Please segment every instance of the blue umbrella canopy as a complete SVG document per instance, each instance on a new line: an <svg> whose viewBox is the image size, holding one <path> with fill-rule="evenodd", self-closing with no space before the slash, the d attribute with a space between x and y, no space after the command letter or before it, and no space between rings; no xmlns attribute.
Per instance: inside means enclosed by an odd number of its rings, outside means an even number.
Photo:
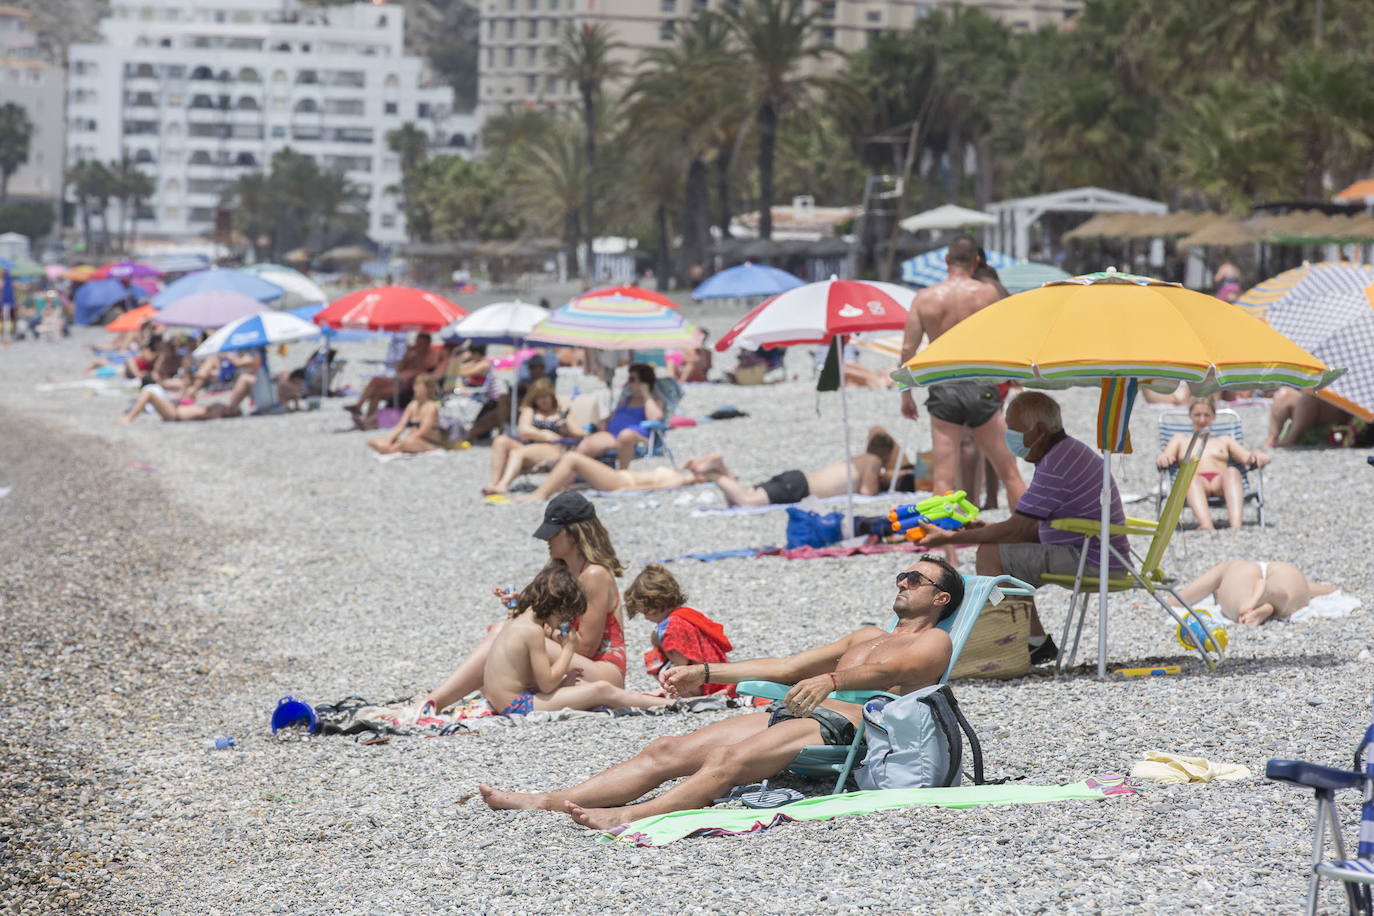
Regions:
<svg viewBox="0 0 1374 916"><path fill-rule="evenodd" d="M743 298L775 295L804 285L804 281L786 271L767 265L759 265L747 262L718 272L694 289L692 295L694 299L725 298Z"/></svg>
<svg viewBox="0 0 1374 916"><path fill-rule="evenodd" d="M948 276L946 257L948 250L947 246L915 256L901 264L901 280L908 285L923 287L931 286L944 281ZM988 265L999 271L1022 262L1018 259L996 251L986 251Z"/></svg>
<svg viewBox="0 0 1374 916"><path fill-rule="evenodd" d="M205 340L193 353L193 357L202 358L217 353L233 350L257 348L318 337L322 330L310 322L286 312L266 311L242 318L225 325Z"/></svg>
<svg viewBox="0 0 1374 916"><path fill-rule="evenodd" d="M159 310L184 297L196 293L224 291L238 293L266 303L283 295L283 288L248 272L231 269L213 268L188 274L171 283L152 298L151 304Z"/></svg>
<svg viewBox="0 0 1374 916"><path fill-rule="evenodd" d="M80 325L88 325L96 322L106 310L115 304L131 297L138 302L146 298L146 293L137 286L127 286L120 280L108 278L89 281L81 285L74 295L75 315L75 322Z"/></svg>

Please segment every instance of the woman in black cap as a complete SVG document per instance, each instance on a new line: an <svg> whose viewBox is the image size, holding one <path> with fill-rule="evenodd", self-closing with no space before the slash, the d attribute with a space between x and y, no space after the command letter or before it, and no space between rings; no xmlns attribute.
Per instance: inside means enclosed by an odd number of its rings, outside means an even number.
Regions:
<svg viewBox="0 0 1374 916"><path fill-rule="evenodd" d="M586 598L587 610L574 624L574 637L578 643L572 668L566 683L582 680L605 681L623 687L626 673L626 652L620 594L615 579L625 571L617 557L608 534L588 500L579 493L561 493L547 503L543 522L533 535L548 543L549 558L565 563L578 580ZM490 628L486 636L449 677L426 697L421 712L440 711L481 686L487 657L501 623ZM549 640L551 658L557 658L562 646ZM504 602L513 595L501 589L493 591Z"/></svg>

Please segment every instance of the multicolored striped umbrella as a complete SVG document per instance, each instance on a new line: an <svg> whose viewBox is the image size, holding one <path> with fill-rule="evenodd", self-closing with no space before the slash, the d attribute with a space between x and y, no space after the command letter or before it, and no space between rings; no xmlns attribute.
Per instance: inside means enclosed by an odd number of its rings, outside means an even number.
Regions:
<svg viewBox="0 0 1374 916"><path fill-rule="evenodd" d="M1327 363L1348 369L1347 373L1319 392L1317 396L1367 421L1374 421L1374 265L1339 262L1324 262L1297 267L1259 284L1239 297L1235 304Z"/></svg>
<svg viewBox="0 0 1374 916"><path fill-rule="evenodd" d="M690 348L696 346L701 337L700 330L686 321L676 309L631 295L597 293L581 296L556 309L530 332L528 341L581 348L643 350Z"/></svg>
<svg viewBox="0 0 1374 916"><path fill-rule="evenodd" d="M679 306L673 300L657 292L633 285L619 285L594 289L575 297L579 299L612 297L638 300L652 304L660 305L677 310Z"/></svg>

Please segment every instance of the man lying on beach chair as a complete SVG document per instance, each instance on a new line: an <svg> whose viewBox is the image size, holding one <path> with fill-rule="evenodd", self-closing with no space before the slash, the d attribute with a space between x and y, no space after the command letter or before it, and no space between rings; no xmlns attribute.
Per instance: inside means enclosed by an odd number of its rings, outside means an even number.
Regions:
<svg viewBox="0 0 1374 916"><path fill-rule="evenodd" d="M899 579L893 610L900 621L892 632L866 625L833 643L785 658L768 658L714 665L672 667L662 679L671 696L707 681L719 683L765 680L794 685L784 699L763 712L735 716L682 736L657 738L635 757L570 788L546 793L513 793L479 785L483 800L493 809L537 809L566 813L583 826L602 830L647 816L708 806L734 786L771 778L790 765L802 749L817 744L849 747L863 708L827 698L835 691L873 689L901 695L939 682L952 657L951 637L936 624L961 606L964 580L952 566L930 555L914 562ZM669 790L643 803L628 804L668 780L683 779Z"/></svg>

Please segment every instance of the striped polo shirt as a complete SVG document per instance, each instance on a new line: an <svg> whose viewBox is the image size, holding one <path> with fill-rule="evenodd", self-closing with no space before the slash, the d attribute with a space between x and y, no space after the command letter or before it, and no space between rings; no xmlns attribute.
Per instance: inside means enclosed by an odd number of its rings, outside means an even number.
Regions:
<svg viewBox="0 0 1374 916"><path fill-rule="evenodd" d="M1048 522L1061 518L1101 519L1100 494L1104 459L1092 447L1060 431L1049 449L1035 464L1034 477L1015 508L1017 513L1039 520L1038 538L1041 543L1081 546L1082 535L1053 529ZM1111 484L1111 520L1113 524L1124 524L1124 509L1114 478ZM1087 563L1089 572L1094 572L1098 564L1099 547L1096 538L1090 541ZM1111 544L1124 555L1129 555L1126 535L1112 535ZM1110 568L1118 572L1122 567L1113 557Z"/></svg>

